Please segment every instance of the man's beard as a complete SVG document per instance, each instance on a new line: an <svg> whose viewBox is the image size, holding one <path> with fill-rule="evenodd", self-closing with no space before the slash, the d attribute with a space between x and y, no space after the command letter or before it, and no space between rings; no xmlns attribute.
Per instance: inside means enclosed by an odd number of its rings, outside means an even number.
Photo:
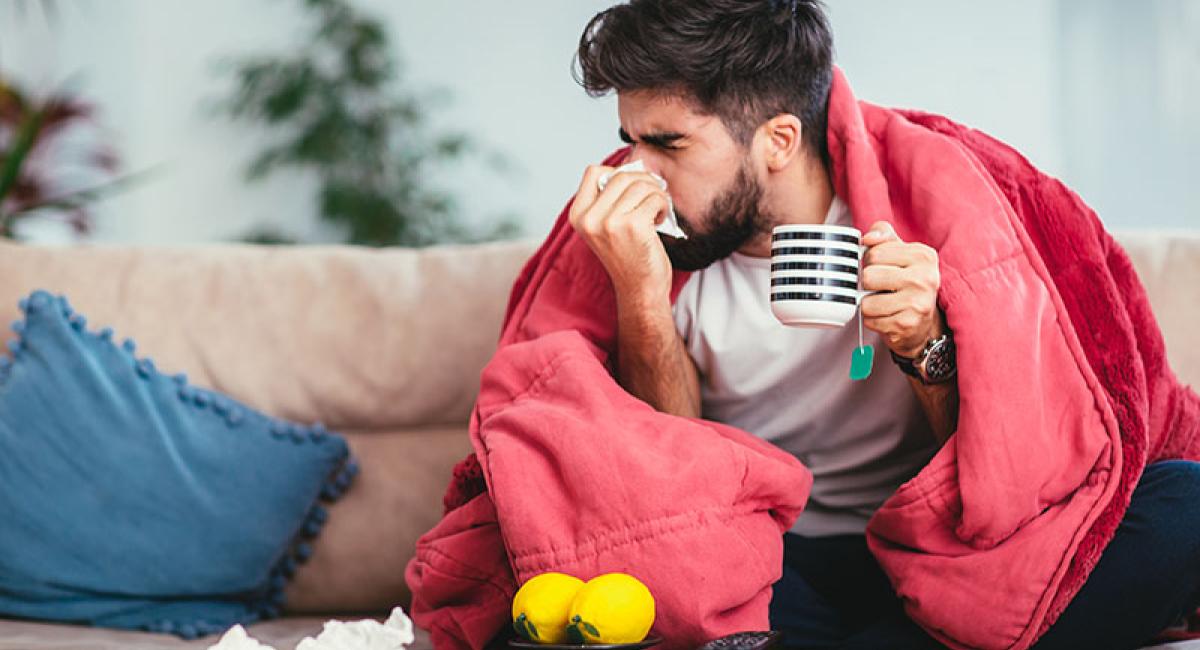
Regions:
<svg viewBox="0 0 1200 650"><path fill-rule="evenodd" d="M702 220L697 222L677 213L680 228L687 234L687 240L659 234L672 265L677 270L696 271L705 268L717 261L725 258L744 245L757 234L769 232L771 220L760 207L763 191L761 186L751 174L747 165L742 164L737 175L728 188L716 198ZM693 222L708 224L708 230L702 233L696 232L692 226Z"/></svg>

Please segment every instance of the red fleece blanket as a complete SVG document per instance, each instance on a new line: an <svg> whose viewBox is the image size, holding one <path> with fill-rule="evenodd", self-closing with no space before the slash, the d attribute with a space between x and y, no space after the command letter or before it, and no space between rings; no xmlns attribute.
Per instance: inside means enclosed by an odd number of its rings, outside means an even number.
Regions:
<svg viewBox="0 0 1200 650"><path fill-rule="evenodd" d="M794 523L808 497L812 476L794 457L747 433L721 424L661 414L618 387L607 365L615 334L607 277L598 262L561 219L548 242L526 267L515 289L499 351L483 372L480 394L469 427L476 454L456 470L444 519L420 540L405 575L413 592L412 615L417 624L430 630L436 648L483 648L508 622L515 585L550 569L585 578L620 570L642 579L655 596L658 617L653 631L667 638L666 648L687 648L732 630L768 628L767 607L782 565L782 534Z"/></svg>
<svg viewBox="0 0 1200 650"><path fill-rule="evenodd" d="M981 132L933 114L905 111L902 116L915 124L956 140L982 165L1013 210L1057 288L1089 364L1097 376L1118 425L1120 453L1124 463L1113 494L1071 555L1062 581L1055 590L1045 618L1028 627L1040 636L1051 626L1081 587L1120 523L1145 464L1165 459L1200 459L1200 396L1177 380L1167 362L1164 343L1145 292L1126 253L1103 228L1095 213L1073 192L1057 180L1041 173L1015 150ZM1176 631L1163 638L1200 638L1200 611L1189 617L1189 632Z"/></svg>
<svg viewBox="0 0 1200 650"><path fill-rule="evenodd" d="M835 187L862 230L878 219L889 220L906 241L924 241L939 250L942 285L938 300L958 341L960 409L957 431L927 466L883 505L868 525L868 542L915 621L950 647L1027 648L1051 625L1083 584L1115 530L1146 462L1168 458L1200 458L1200 397L1178 383L1165 361L1163 342L1143 290L1125 254L1078 197L1003 144L937 116L890 110L857 101L839 70L830 95L829 142ZM445 518L421 539L406 571L415 623L431 631L436 647L483 648L506 625L516 584L539 572L556 569L586 578L605 571L625 571L645 580L660 603L655 630L667 638L667 648L687 648L728 632L766 628L770 586L781 574L781 535L801 512L812 477L794 458L744 432L712 422L665 416L627 394L614 381L615 309L611 286L601 265L571 229L563 212L546 242L525 266L512 291L498 352L485 370L470 427L475 453L458 466L447 494ZM676 273L673 298L688 278Z"/></svg>

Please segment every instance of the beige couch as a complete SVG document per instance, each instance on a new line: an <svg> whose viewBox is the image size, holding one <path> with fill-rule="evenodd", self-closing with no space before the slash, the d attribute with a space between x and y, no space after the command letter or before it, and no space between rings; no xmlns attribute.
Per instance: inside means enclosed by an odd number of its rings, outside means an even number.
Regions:
<svg viewBox="0 0 1200 650"><path fill-rule="evenodd" d="M185 371L196 384L214 387L273 415L303 421L320 421L345 434L364 468L357 482L332 511L311 558L288 587L288 617L253 626L250 633L282 650L291 649L302 636L316 633L327 615L351 618L409 601L402 574L417 537L437 521L451 466L471 451L465 428L481 370L492 353L511 284L536 241L409 250L374 250L346 247L267 248L237 245L172 248L81 247L47 249L0 242L0 324L17 319L17 300L37 287L66 295L93 327L112 325L118 338L129 336L166 372ZM1200 233L1121 234L1140 272L1164 332L1173 366L1185 382L1200 384ZM216 637L187 642L169 636L0 620L0 649L159 648L206 648ZM428 636L419 633L417 648L428 647Z"/></svg>

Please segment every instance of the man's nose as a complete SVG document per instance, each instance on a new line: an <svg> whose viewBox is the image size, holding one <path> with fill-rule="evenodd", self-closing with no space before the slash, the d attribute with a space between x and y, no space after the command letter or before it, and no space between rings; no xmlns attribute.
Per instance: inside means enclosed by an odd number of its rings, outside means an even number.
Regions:
<svg viewBox="0 0 1200 650"><path fill-rule="evenodd" d="M626 164L632 163L641 160L646 171L656 175L662 177L661 169L653 153L646 145L634 144L630 153L626 160Z"/></svg>

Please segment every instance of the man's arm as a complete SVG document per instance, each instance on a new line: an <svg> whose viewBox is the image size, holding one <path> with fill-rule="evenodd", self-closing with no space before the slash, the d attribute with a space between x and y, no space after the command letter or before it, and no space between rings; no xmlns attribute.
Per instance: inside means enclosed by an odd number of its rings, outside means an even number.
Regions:
<svg viewBox="0 0 1200 650"><path fill-rule="evenodd" d="M698 374L674 326L669 297L673 278L671 264L655 227L670 209L670 201L654 176L647 173L627 172L613 176L602 192L598 187L599 176L613 171L612 167L592 166L586 170L569 212L570 223L603 264L612 282L617 304L618 335L617 368L618 380L626 390L663 412L699 418L700 406Z"/></svg>
<svg viewBox="0 0 1200 650"><path fill-rule="evenodd" d="M905 243L888 222L876 222L863 238L863 244L869 248L863 260L863 289L885 292L863 298L861 309L865 326L883 335L890 349L901 357L912 358L921 352L928 341L938 338L948 329L937 303L940 280L938 254L933 248L921 243ZM957 429L959 398L956 378L942 384L926 385L916 378L909 376L909 381L939 444L943 445Z"/></svg>
<svg viewBox="0 0 1200 650"><path fill-rule="evenodd" d="M909 381L924 412L939 446L943 445L956 430L958 413L958 394L956 378L942 384L926 385L922 383L916 378L908 377Z"/></svg>
<svg viewBox="0 0 1200 650"><path fill-rule="evenodd" d="M699 374L674 324L669 304L646 308L636 300L618 296L618 349L617 366L619 383L629 392L662 412L687 417L701 417Z"/></svg>
<svg viewBox="0 0 1200 650"><path fill-rule="evenodd" d="M934 436L940 448L957 429L957 424L959 401L957 375L943 383L926 385L917 378L906 375L922 408ZM947 331L944 314L937 310L935 327L930 335L930 339L939 338Z"/></svg>

